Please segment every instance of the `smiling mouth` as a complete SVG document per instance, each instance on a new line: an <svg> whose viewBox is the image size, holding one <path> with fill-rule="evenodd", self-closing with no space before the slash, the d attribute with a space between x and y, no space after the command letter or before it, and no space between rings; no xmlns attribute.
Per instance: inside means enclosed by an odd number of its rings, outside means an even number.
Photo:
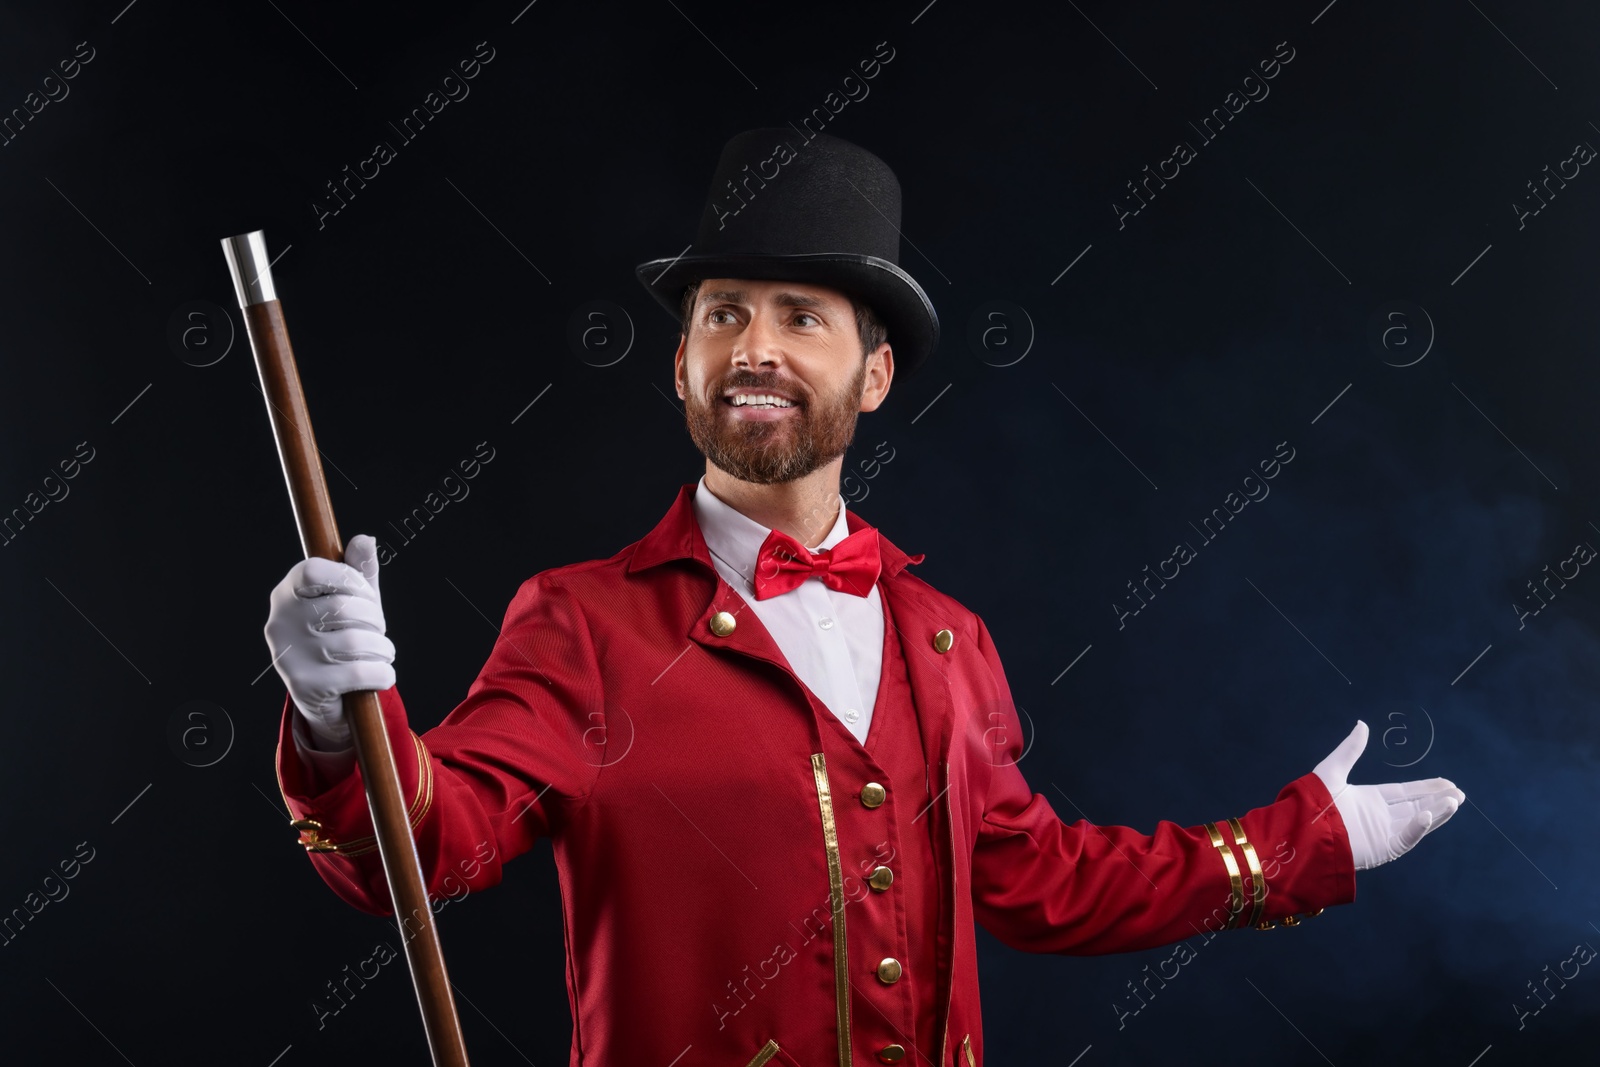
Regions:
<svg viewBox="0 0 1600 1067"><path fill-rule="evenodd" d="M753 403L744 396L726 396L720 399L729 410L728 417L733 424L747 427L786 424L802 420L801 406L798 402L786 401L773 395L748 394L761 399Z"/></svg>

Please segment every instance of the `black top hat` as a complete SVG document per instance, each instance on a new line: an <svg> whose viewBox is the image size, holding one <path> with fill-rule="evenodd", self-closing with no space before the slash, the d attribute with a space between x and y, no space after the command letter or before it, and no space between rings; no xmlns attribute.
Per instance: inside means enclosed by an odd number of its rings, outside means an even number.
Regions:
<svg viewBox="0 0 1600 1067"><path fill-rule="evenodd" d="M936 312L922 287L898 265L901 211L901 186L891 169L877 156L850 142L819 132L807 138L791 127L748 130L733 137L724 147L710 183L707 201L691 254L646 262L635 268L639 280L677 321L684 287L694 280L717 277L808 282L833 287L869 304L885 325L899 375L911 375L935 349L940 331Z"/></svg>

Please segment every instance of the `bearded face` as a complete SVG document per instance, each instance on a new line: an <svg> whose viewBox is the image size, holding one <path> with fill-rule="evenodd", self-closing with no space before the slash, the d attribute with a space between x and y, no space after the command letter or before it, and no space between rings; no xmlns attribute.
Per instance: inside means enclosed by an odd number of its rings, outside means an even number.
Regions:
<svg viewBox="0 0 1600 1067"><path fill-rule="evenodd" d="M798 383L773 372L760 373L737 367L719 382L709 383L706 395L690 389L685 399L686 424L697 447L714 465L738 479L759 484L783 483L802 478L844 454L853 439L859 415L867 364L859 359L855 373L831 395L808 394Z"/></svg>

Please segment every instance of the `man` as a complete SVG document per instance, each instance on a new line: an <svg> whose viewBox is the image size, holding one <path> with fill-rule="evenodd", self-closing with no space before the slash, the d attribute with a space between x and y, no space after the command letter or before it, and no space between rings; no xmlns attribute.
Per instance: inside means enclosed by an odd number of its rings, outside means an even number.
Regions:
<svg viewBox="0 0 1600 1067"><path fill-rule="evenodd" d="M1464 795L1446 780L1350 787L1344 777L1366 743L1365 725L1267 807L1198 828L1160 822L1154 834L1062 821L1020 775L1021 731L996 649L982 619L908 572L917 562L843 504L839 477L858 417L883 403L899 365L910 372L936 347L938 322L925 293L898 264L899 183L883 161L847 141L785 129L748 131L728 143L715 171L694 254L640 265L639 278L682 323L673 372L690 433L708 462L652 532L610 557L543 571L520 586L489 660L457 709L420 737L408 727L384 630L373 539L353 537L344 560L298 562L273 592L266 637L289 692L280 733L279 784L317 870L342 899L377 915L391 910L338 697L347 690L378 689L431 895L486 888L542 834L552 838L564 909L574 1063L725 1067L910 1062L973 1067L983 1060L973 923L1022 951L1083 954L1142 949L1225 928L1285 926L1354 898L1354 872L1397 857L1454 812Z"/></svg>

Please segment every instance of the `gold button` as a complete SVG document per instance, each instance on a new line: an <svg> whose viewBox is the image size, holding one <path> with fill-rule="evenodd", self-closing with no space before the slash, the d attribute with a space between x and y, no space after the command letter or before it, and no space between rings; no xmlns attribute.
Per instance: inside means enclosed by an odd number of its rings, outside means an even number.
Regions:
<svg viewBox="0 0 1600 1067"><path fill-rule="evenodd" d="M885 984L891 984L897 981L902 975L902 968L900 963L892 958L884 958L877 966L876 973L879 980Z"/></svg>
<svg viewBox="0 0 1600 1067"><path fill-rule="evenodd" d="M877 1054L878 1059L883 1063L892 1064L900 1063L905 1057L905 1048L898 1044L889 1044L880 1049Z"/></svg>
<svg viewBox="0 0 1600 1067"><path fill-rule="evenodd" d="M953 644L953 633L948 629L942 629L935 634L933 641L933 646L938 653L945 653L949 651Z"/></svg>
<svg viewBox="0 0 1600 1067"><path fill-rule="evenodd" d="M872 889L882 892L888 890L894 879L893 871L885 866L878 866L871 873L867 880Z"/></svg>
<svg viewBox="0 0 1600 1067"><path fill-rule="evenodd" d="M876 808L882 804L886 798L886 789L881 784L870 782L864 785L861 792L861 800L864 806L870 809Z"/></svg>
<svg viewBox="0 0 1600 1067"><path fill-rule="evenodd" d="M709 625L713 633L720 637L726 637L733 633L736 627L736 620L733 615L725 611L719 611L712 616Z"/></svg>

